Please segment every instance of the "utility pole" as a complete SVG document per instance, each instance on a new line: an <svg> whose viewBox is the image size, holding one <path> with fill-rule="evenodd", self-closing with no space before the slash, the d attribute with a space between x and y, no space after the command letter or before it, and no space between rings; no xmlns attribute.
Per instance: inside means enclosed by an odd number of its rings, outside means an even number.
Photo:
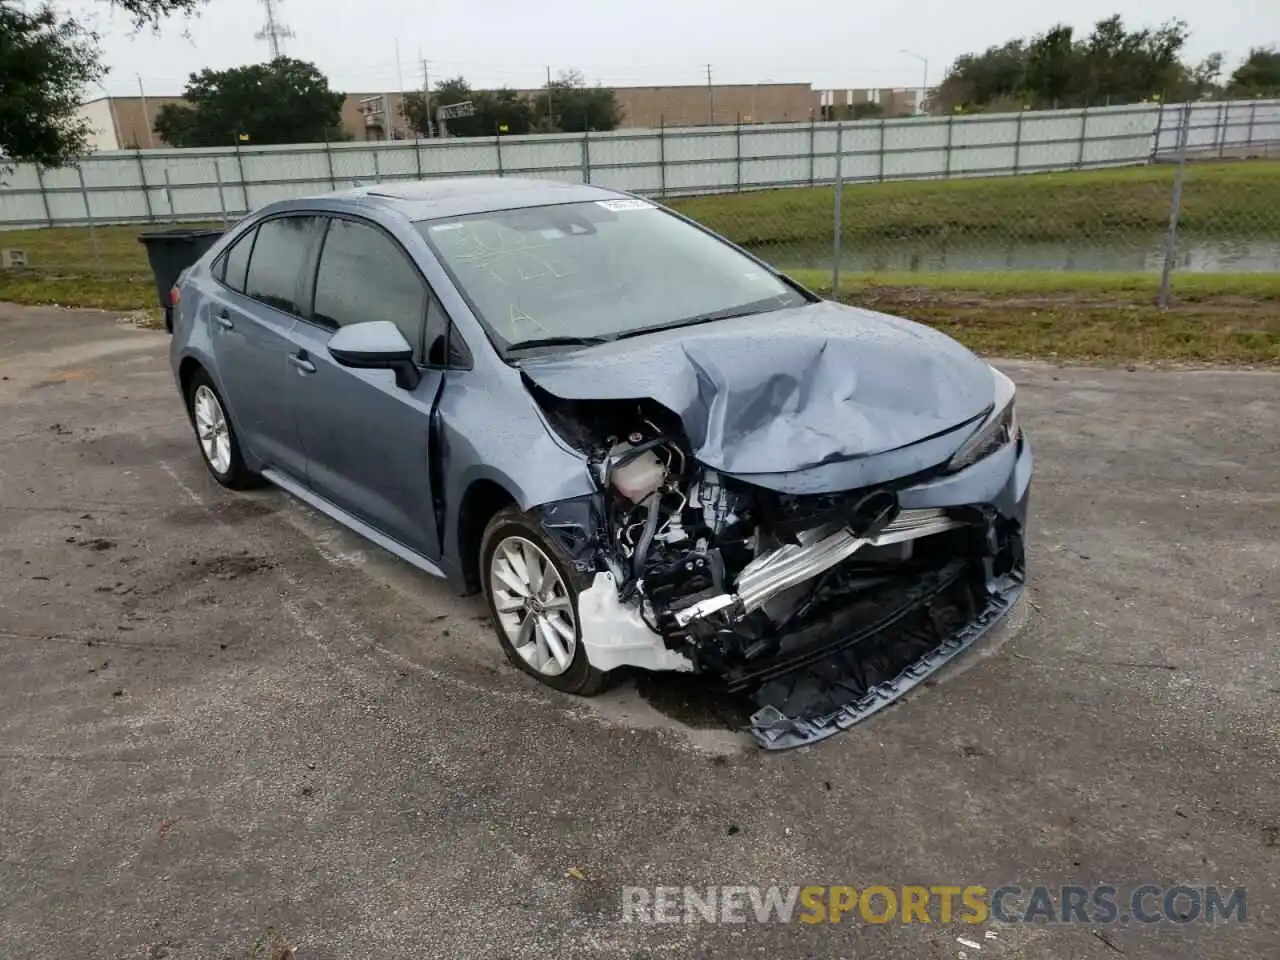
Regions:
<svg viewBox="0 0 1280 960"><path fill-rule="evenodd" d="M395 42L395 60L397 75L397 79L399 103L398 110L403 119L404 96L405 92L404 83L403 71L402 73L399 43L397 38ZM386 108L390 111L389 103Z"/></svg>
<svg viewBox="0 0 1280 960"><path fill-rule="evenodd" d="M922 85L916 111L919 115L925 112L925 104L928 94L928 59L922 55L906 49L900 51L901 54L911 57L921 62L923 66ZM1025 65L1024 67L1024 77L1025 75Z"/></svg>
<svg viewBox="0 0 1280 960"><path fill-rule="evenodd" d="M552 97L551 76L551 69L549 64L546 69L547 81L547 132L551 132L554 125L554 118Z"/></svg>
<svg viewBox="0 0 1280 960"><path fill-rule="evenodd" d="M427 59L421 57L421 50L419 50L419 58L421 63L423 76L423 85L426 120L426 129L425 134L428 139L432 138L432 123L431 100L429 82L429 68Z"/></svg>
<svg viewBox="0 0 1280 960"><path fill-rule="evenodd" d="M712 81L712 65L708 63L706 69L707 79L709 114L709 123L714 125L714 95Z"/></svg>
<svg viewBox="0 0 1280 960"><path fill-rule="evenodd" d="M136 74L138 82L140 97L140 103L143 115L143 118L146 129L147 143L147 147L150 148L154 146L152 130L152 125L149 113L148 103L145 92L143 81L140 74Z"/></svg>

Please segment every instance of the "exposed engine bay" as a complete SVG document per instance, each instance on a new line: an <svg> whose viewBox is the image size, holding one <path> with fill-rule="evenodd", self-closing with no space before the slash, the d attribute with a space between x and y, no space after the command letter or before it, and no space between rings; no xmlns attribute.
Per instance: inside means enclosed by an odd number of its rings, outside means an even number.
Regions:
<svg viewBox="0 0 1280 960"><path fill-rule="evenodd" d="M895 486L828 494L791 495L742 482L699 464L692 456L675 417L655 403L628 401L569 402L542 395L537 399L560 435L585 454L599 491L591 516L572 538L581 569L597 575L580 600L581 627L589 650L594 627L612 649L654 647L652 656L604 662L603 669L625 662L657 669L689 669L721 678L731 689L752 694L759 708L752 731L765 746L797 746L849 724L849 703L863 701L863 713L872 713L881 691L981 614L992 595L988 585L1002 577L1020 587L1022 556L1017 526L980 507L901 509ZM547 523L568 544L563 520Z"/></svg>

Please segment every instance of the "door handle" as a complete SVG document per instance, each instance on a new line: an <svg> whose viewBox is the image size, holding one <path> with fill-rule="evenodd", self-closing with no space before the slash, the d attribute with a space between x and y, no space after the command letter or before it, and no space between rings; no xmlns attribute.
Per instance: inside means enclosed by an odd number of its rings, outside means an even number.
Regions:
<svg viewBox="0 0 1280 960"><path fill-rule="evenodd" d="M300 351L299 353L289 355L289 361L300 373L311 374L316 371L316 367L312 362L308 360L305 351Z"/></svg>
<svg viewBox="0 0 1280 960"><path fill-rule="evenodd" d="M229 313L224 309L215 315L215 320L223 329L230 330L234 328L234 324L230 317Z"/></svg>

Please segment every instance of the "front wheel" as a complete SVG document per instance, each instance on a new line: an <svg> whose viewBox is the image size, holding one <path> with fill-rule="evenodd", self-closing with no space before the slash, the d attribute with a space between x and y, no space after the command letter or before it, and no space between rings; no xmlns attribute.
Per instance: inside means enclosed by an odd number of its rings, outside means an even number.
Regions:
<svg viewBox="0 0 1280 960"><path fill-rule="evenodd" d="M557 690L584 696L595 695L606 687L606 675L590 665L582 644L577 617L578 593L586 584L558 545L542 534L539 524L513 506L500 511L488 524L481 543L481 578L498 639L509 660L525 672Z"/></svg>

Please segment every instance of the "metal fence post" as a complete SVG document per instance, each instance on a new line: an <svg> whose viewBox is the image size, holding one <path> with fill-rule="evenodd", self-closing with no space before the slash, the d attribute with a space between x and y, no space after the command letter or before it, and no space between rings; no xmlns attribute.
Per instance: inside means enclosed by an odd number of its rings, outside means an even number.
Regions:
<svg viewBox="0 0 1280 960"><path fill-rule="evenodd" d="M418 139L415 138L413 147L415 155L417 179L422 180L422 162L421 145Z"/></svg>
<svg viewBox="0 0 1280 960"><path fill-rule="evenodd" d="M235 153L239 178L239 184L241 189L243 202L242 210L246 213L250 212L250 207L243 164L238 137L235 143Z"/></svg>
<svg viewBox="0 0 1280 960"><path fill-rule="evenodd" d="M1178 156L1175 170L1169 222L1165 237L1164 254L1161 282L1158 297L1158 305L1162 308L1167 308L1170 299L1172 275L1177 249L1177 236L1186 166L1187 140L1190 125L1191 105L1187 104L1183 107L1180 127L1178 133Z"/></svg>
<svg viewBox="0 0 1280 960"><path fill-rule="evenodd" d="M945 170L944 175L948 180L951 176L952 162L953 127L955 117L954 113L948 116L947 129L947 134L945 150Z"/></svg>
<svg viewBox="0 0 1280 960"><path fill-rule="evenodd" d="M1086 106L1081 109L1081 122L1078 145L1076 163L1076 169L1081 169L1083 166L1088 123L1088 107Z"/></svg>
<svg viewBox="0 0 1280 960"><path fill-rule="evenodd" d="M664 115L660 115L660 123L658 132L659 150L659 167L660 189L660 196L665 200L666 194L666 168L665 145L665 119Z"/></svg>
<svg viewBox="0 0 1280 960"><path fill-rule="evenodd" d="M1023 121L1025 110L1020 108L1017 116L1013 164L1013 174L1017 175L1020 172L1021 148L1023 133Z"/></svg>
<svg viewBox="0 0 1280 960"><path fill-rule="evenodd" d="M809 160L809 182L810 186L815 184L816 133L816 122L811 109L810 114Z"/></svg>
<svg viewBox="0 0 1280 960"><path fill-rule="evenodd" d="M590 149L589 142L589 131L584 129L582 145L582 166L583 182L587 184L591 183Z"/></svg>
<svg viewBox="0 0 1280 960"><path fill-rule="evenodd" d="M832 299L838 299L840 290L840 266L842 242L842 185L843 123L838 121L836 135L835 181L834 198L834 225L832 279Z"/></svg>
<svg viewBox="0 0 1280 960"><path fill-rule="evenodd" d="M1251 100L1248 124L1246 146L1252 146L1253 140L1253 135L1257 102Z"/></svg>
<svg viewBox="0 0 1280 960"><path fill-rule="evenodd" d="M95 264L100 272L102 268L101 253L90 205L89 195L81 165L77 162L76 167L80 186Z"/></svg>
<svg viewBox="0 0 1280 960"><path fill-rule="evenodd" d="M1159 106L1158 119L1151 155L1153 160L1161 150L1161 144L1163 133L1163 120L1165 112L1165 102L1162 96Z"/></svg>
<svg viewBox="0 0 1280 960"><path fill-rule="evenodd" d="M1218 115L1216 119L1215 132L1217 140L1218 152L1219 159L1223 158L1229 126L1229 107L1227 101L1222 101L1219 105Z"/></svg>
<svg viewBox="0 0 1280 960"><path fill-rule="evenodd" d="M336 179L330 143L327 132L324 144L327 167L330 183L330 190L336 190Z"/></svg>
<svg viewBox="0 0 1280 960"><path fill-rule="evenodd" d="M140 148L135 148L135 155L139 171L142 192L146 208L148 222L155 222L155 218L153 210L146 177L145 167L141 153Z"/></svg>
<svg viewBox="0 0 1280 960"><path fill-rule="evenodd" d="M500 134L495 134L495 141L498 177L504 176L504 169L502 155L501 138Z"/></svg>
<svg viewBox="0 0 1280 960"><path fill-rule="evenodd" d="M735 133L736 148L735 155L737 163L737 174L733 186L736 192L742 193L742 113L737 116L737 127Z"/></svg>
<svg viewBox="0 0 1280 960"><path fill-rule="evenodd" d="M736 179L735 188L736 192L741 192L742 188L742 140L741 115L739 112L736 127Z"/></svg>
<svg viewBox="0 0 1280 960"><path fill-rule="evenodd" d="M37 164L35 169L41 197L47 223L49 227L54 227L54 222L51 211L48 195L43 178L41 166Z"/></svg>
<svg viewBox="0 0 1280 960"><path fill-rule="evenodd" d="M886 141L886 122L884 117L881 117L879 122L878 145L878 180L883 181L885 177L886 161L885 163Z"/></svg>
<svg viewBox="0 0 1280 960"><path fill-rule="evenodd" d="M219 202L224 229L229 227L229 220L224 191L220 167L220 158L215 158L214 166Z"/></svg>
<svg viewBox="0 0 1280 960"><path fill-rule="evenodd" d="M166 200L169 212L170 221L176 220L176 212L174 208L170 174L169 168L167 166L164 171L165 191Z"/></svg>

